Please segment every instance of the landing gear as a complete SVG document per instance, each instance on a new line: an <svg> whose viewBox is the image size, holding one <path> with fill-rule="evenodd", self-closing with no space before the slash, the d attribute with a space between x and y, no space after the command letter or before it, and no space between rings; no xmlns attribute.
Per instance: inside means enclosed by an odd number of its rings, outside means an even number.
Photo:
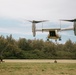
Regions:
<svg viewBox="0 0 76 75"><path fill-rule="evenodd" d="M61 41L61 37L60 36L59 41Z"/></svg>
<svg viewBox="0 0 76 75"><path fill-rule="evenodd" d="M57 45L57 38L55 41Z"/></svg>
<svg viewBox="0 0 76 75"><path fill-rule="evenodd" d="M47 37L47 41L49 41L49 39Z"/></svg>

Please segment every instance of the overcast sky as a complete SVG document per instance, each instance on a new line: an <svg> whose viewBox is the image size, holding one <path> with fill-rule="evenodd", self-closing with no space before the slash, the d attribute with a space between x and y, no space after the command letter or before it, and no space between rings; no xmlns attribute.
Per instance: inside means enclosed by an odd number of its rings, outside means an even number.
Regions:
<svg viewBox="0 0 76 75"><path fill-rule="evenodd" d="M20 33L22 37L23 36L27 34L29 33L30 35L31 33L31 26L29 22L25 22L26 26L24 25L23 21L27 19L28 20L50 20L50 22L54 22L53 21L55 22L60 20L58 19L72 19L76 18L76 0L0 0L0 33L1 35L5 33L5 34L7 33L16 34L20 36ZM27 32L28 28L29 29L28 33ZM71 22L70 26L72 24ZM27 30L26 28L27 26ZM20 21L22 22L19 22Z"/></svg>
<svg viewBox="0 0 76 75"><path fill-rule="evenodd" d="M0 0L0 16L2 17L17 18L22 18L26 19L24 18L29 19L50 19L48 20L55 19L68 18L72 19L70 18L76 18L76 0Z"/></svg>

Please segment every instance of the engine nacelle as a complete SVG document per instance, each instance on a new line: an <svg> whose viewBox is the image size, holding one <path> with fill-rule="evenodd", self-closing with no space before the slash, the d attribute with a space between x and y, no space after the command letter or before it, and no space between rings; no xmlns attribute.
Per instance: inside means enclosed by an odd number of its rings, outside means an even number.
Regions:
<svg viewBox="0 0 76 75"><path fill-rule="evenodd" d="M74 22L74 33L76 37L76 22Z"/></svg>
<svg viewBox="0 0 76 75"><path fill-rule="evenodd" d="M76 19L71 19L73 20L61 20L64 21L74 22L74 33L76 37Z"/></svg>
<svg viewBox="0 0 76 75"><path fill-rule="evenodd" d="M36 28L35 23L32 23L32 29L33 35L35 38L36 32Z"/></svg>

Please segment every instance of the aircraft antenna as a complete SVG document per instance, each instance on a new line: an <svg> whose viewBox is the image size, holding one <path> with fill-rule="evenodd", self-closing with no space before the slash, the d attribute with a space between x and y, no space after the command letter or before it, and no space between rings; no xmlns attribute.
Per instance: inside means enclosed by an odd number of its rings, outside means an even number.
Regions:
<svg viewBox="0 0 76 75"><path fill-rule="evenodd" d="M60 33L61 31L61 19L60 21Z"/></svg>
<svg viewBox="0 0 76 75"><path fill-rule="evenodd" d="M61 19L60 21L60 31L61 29Z"/></svg>
<svg viewBox="0 0 76 75"><path fill-rule="evenodd" d="M42 33L43 31L43 21L42 23Z"/></svg>
<svg viewBox="0 0 76 75"><path fill-rule="evenodd" d="M43 28L43 21L42 23L42 30Z"/></svg>

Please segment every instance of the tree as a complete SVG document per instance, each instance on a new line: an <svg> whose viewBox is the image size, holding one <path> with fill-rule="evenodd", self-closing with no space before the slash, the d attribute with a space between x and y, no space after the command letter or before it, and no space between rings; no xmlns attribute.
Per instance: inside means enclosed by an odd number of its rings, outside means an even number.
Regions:
<svg viewBox="0 0 76 75"><path fill-rule="evenodd" d="M0 59L2 63L3 59L3 54L6 49L7 44L7 40L2 36L0 36Z"/></svg>
<svg viewBox="0 0 76 75"><path fill-rule="evenodd" d="M24 38L20 38L18 41L18 47L23 50L28 50L29 49L29 45L27 40Z"/></svg>

